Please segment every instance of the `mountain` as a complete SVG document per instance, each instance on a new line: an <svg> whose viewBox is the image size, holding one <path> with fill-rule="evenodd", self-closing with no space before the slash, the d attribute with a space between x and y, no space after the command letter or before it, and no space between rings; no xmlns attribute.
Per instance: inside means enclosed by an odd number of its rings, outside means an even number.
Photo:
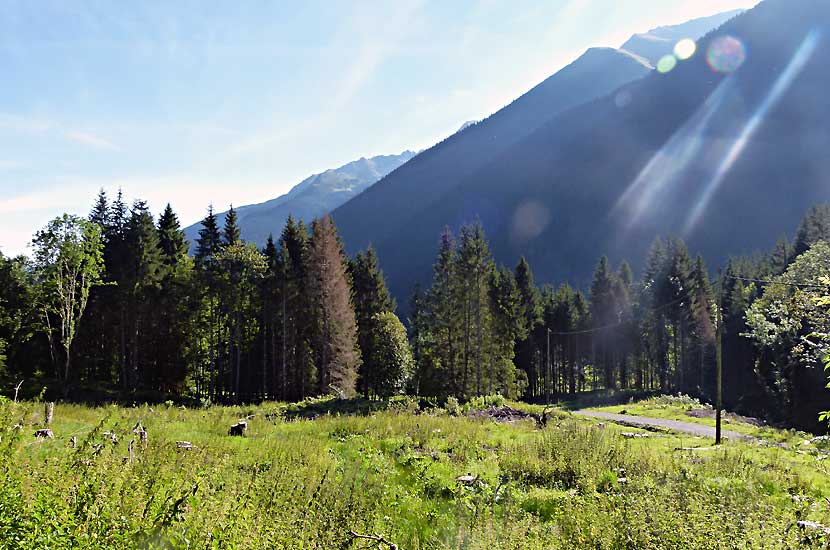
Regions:
<svg viewBox="0 0 830 550"><path fill-rule="evenodd" d="M400 303L406 303L406 296L415 280L426 281L440 231L444 224L455 226L460 221L479 217L489 219L505 214L499 202L484 202L476 184L491 181L489 165L502 166L499 160L541 129L553 127L563 135L568 135L570 128L555 122L566 113L582 104L607 96L622 86L636 82L653 73L653 58L672 53L674 42L648 42L649 48L641 48L635 40L626 43L629 49L592 48L576 60L488 118L466 128L420 154L333 212L334 217L347 250L352 253L372 243L378 251L392 290ZM697 38L707 30L734 17L733 12L665 28L649 33L664 37L671 35ZM512 173L500 173L500 183L505 189L520 192L529 174L523 165L511 164ZM625 95L615 97L617 104L624 105L632 99ZM548 158L555 151L540 151L541 158ZM491 234L499 228L497 223L486 227Z"/></svg>
<svg viewBox="0 0 830 550"><path fill-rule="evenodd" d="M286 194L263 203L238 207L237 211L243 239L263 245L270 234L278 237L289 214L308 223L344 203L413 157L415 153L410 150L397 155L376 156L368 159L362 158L337 168L313 175L296 185ZM202 223L197 223L184 229L193 249ZM220 227L224 221L226 211L219 215Z"/></svg>
<svg viewBox="0 0 830 550"><path fill-rule="evenodd" d="M621 49L631 52L649 61L652 66L656 66L658 61L664 56L672 52L677 42L687 38L698 39L727 21L743 13L745 10L734 10L696 19L681 25L660 27L651 30L646 33L636 34L623 44Z"/></svg>
<svg viewBox="0 0 830 550"><path fill-rule="evenodd" d="M830 81L829 3L824 0L767 0L698 41L698 53L666 74L654 73L607 96L564 111L405 222L410 231L390 234L376 246L392 289L404 297L415 280L428 281L439 231L479 217L488 233L495 258L511 265L526 255L541 281L569 281L585 288L600 255L608 255L615 264L625 257L642 268L651 242L658 235L682 236L692 250L701 252L712 267L722 265L729 255L769 248L780 236L791 233L810 205L830 200L830 104L821 99ZM737 67L732 73L719 72Z"/></svg>

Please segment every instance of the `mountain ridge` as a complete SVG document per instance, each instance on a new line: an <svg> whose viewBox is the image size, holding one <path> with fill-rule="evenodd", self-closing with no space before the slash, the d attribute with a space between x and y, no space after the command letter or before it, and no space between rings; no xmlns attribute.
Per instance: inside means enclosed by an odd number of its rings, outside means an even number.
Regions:
<svg viewBox="0 0 830 550"><path fill-rule="evenodd" d="M241 206L236 209L243 239L262 246L270 234L278 237L289 214L308 223L346 201L415 156L415 152L407 150L397 155L380 155L370 158L362 157L336 168L313 174L291 188L287 193L264 202ZM202 222L198 222L184 229L185 234L191 244L191 250L195 250L195 244ZM224 222L226 211L217 213L220 225Z"/></svg>

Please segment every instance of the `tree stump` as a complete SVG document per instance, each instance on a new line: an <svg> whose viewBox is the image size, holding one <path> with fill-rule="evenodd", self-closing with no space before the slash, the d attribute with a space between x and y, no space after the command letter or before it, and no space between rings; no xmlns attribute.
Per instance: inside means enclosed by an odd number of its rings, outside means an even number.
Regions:
<svg viewBox="0 0 830 550"><path fill-rule="evenodd" d="M146 430L142 425L140 421L133 427L133 433L139 436L139 439L142 445L146 445L148 441L148 436Z"/></svg>
<svg viewBox="0 0 830 550"><path fill-rule="evenodd" d="M48 427L51 425L53 419L54 409L54 402L49 402L45 404L45 426Z"/></svg>
<svg viewBox="0 0 830 550"><path fill-rule="evenodd" d="M240 436L240 437L244 436L247 429L247 420L239 420L238 422L230 427L228 434L231 436Z"/></svg>

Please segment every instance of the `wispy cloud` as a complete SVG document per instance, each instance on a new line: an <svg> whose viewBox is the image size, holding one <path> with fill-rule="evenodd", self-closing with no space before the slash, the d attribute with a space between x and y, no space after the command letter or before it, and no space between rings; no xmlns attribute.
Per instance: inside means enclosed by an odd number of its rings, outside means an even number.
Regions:
<svg viewBox="0 0 830 550"><path fill-rule="evenodd" d="M65 124L40 116L28 116L10 113L0 113L0 130L5 130L9 132L42 135L60 139L70 143L100 150L117 151L123 150L110 140L96 133L69 128Z"/></svg>
<svg viewBox="0 0 830 550"><path fill-rule="evenodd" d="M62 134L70 141L93 148L98 149L114 151L119 151L123 150L107 139L90 133L75 131L67 131Z"/></svg>

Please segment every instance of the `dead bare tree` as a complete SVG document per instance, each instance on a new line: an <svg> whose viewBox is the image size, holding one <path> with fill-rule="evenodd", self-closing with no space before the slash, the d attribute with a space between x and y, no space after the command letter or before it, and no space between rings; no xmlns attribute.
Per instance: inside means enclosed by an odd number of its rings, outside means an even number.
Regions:
<svg viewBox="0 0 830 550"><path fill-rule="evenodd" d="M15 388L14 398L14 402L17 403L19 390L23 383L23 380L21 380Z"/></svg>

